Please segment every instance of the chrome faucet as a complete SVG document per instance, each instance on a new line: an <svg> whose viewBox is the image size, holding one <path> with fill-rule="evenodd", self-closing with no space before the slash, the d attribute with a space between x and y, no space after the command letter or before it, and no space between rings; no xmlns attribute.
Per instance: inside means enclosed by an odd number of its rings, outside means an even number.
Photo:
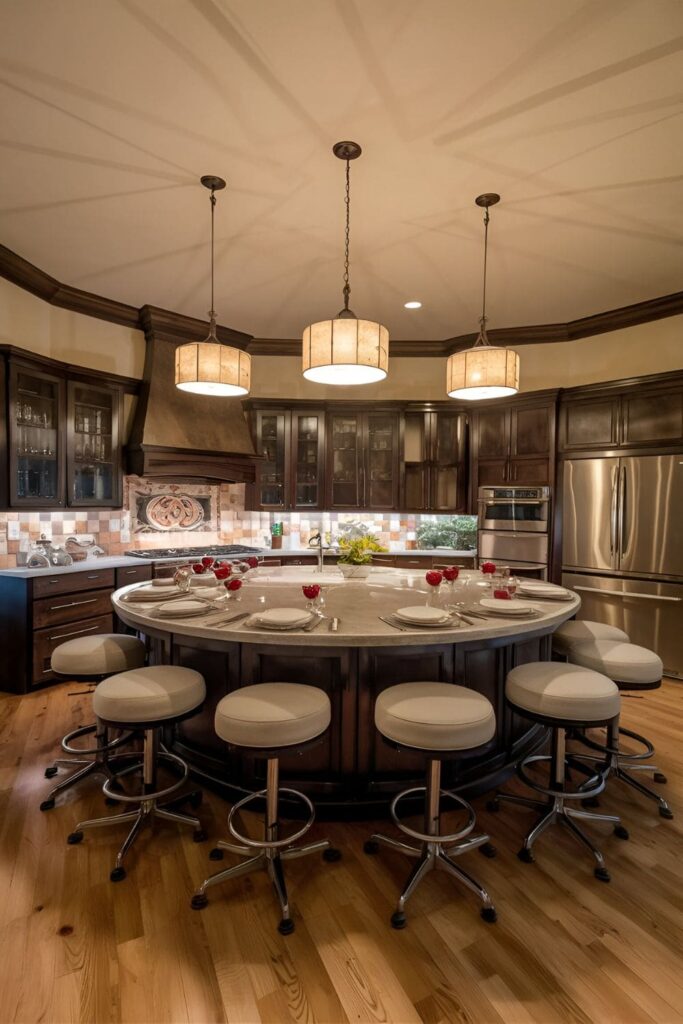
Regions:
<svg viewBox="0 0 683 1024"><path fill-rule="evenodd" d="M318 548L318 572L322 574L323 572L324 557L323 552L323 541L322 532L319 530L309 538L309 546Z"/></svg>

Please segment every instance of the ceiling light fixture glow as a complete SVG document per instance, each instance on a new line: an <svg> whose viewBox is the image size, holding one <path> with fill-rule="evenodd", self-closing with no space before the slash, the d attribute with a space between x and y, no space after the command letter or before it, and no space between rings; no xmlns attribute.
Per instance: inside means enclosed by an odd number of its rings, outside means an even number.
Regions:
<svg viewBox="0 0 683 1024"><path fill-rule="evenodd" d="M412 300L404 303L404 308L411 310L414 309L418 309L422 307L422 303L416 300Z"/></svg>
<svg viewBox="0 0 683 1024"><path fill-rule="evenodd" d="M350 162L361 155L362 149L356 142L344 141L334 144L333 152L336 157L346 162L346 178L345 201L346 210L344 280L343 292L344 306L336 318L315 323L304 329L302 343L302 359L303 375L306 379L319 383L338 386L351 386L379 382L387 376L388 364L389 333L386 327L373 321L358 319L349 306L350 287L349 278L350 200Z"/></svg>
<svg viewBox="0 0 683 1024"><path fill-rule="evenodd" d="M248 353L235 347L223 345L218 339L216 331L216 316L214 308L214 217L216 201L215 192L226 187L225 179L212 175L205 175L200 179L202 185L211 191L211 308L209 312L209 334L203 342L183 344L177 347L175 355L175 384L180 390L202 395L229 397L247 395L250 389L251 369L251 358Z"/></svg>
<svg viewBox="0 0 683 1024"><path fill-rule="evenodd" d="M452 399L479 400L502 397L514 394L519 390L519 377L520 359L516 352L507 348L490 346L486 329L486 289L489 207L498 203L501 197L493 192L477 196L475 203L485 209L484 222L485 227L482 311L479 334L472 348L450 355L447 361L447 393Z"/></svg>

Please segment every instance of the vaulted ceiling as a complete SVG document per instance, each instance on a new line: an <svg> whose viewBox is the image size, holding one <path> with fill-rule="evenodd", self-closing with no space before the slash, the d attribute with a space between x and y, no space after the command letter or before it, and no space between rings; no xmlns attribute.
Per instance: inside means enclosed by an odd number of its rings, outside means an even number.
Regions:
<svg viewBox="0 0 683 1024"><path fill-rule="evenodd" d="M63 282L138 306L148 303L204 318L209 305L209 203L198 179L204 173L223 175L230 185L217 199L216 300L220 322L259 337L296 338L307 323L336 314L341 303L344 167L330 152L334 141L353 138L363 146L363 156L352 165L351 304L357 314L385 322L394 338L441 339L473 330L480 312L483 213L473 203L477 193L497 190L503 201L491 211L489 309L491 327L564 321L680 290L683 264L683 3L674 0L337 0L23 0L0 4L0 241ZM419 312L402 308L410 298L423 301Z"/></svg>

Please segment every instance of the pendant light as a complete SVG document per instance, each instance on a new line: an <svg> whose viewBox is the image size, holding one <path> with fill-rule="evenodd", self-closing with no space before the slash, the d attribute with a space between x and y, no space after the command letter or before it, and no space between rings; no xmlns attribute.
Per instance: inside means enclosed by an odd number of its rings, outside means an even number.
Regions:
<svg viewBox="0 0 683 1024"><path fill-rule="evenodd" d="M493 192L477 196L475 203L485 209L484 262L482 312L478 337L472 348L450 355L447 362L447 392L450 398L473 400L490 399L511 395L519 391L519 355L514 351L506 348L492 346L489 342L486 329L486 286L489 207L500 202L500 196Z"/></svg>
<svg viewBox="0 0 683 1024"><path fill-rule="evenodd" d="M387 377L389 336L387 328L373 321L358 319L349 306L350 163L361 155L362 149L356 142L344 141L334 144L333 152L336 157L346 162L346 182L345 199L346 211L344 281L343 292L344 306L334 319L321 321L308 326L303 333L303 375L307 380L330 385L358 385L378 382Z"/></svg>
<svg viewBox="0 0 683 1024"><path fill-rule="evenodd" d="M214 221L216 200L215 192L226 188L226 182L221 177L206 175L200 179L203 186L211 191L211 308L209 312L209 334L203 342L182 344L176 349L175 364L175 382L178 389L202 395L221 396L238 396L248 394L250 388L251 358L247 352L234 347L224 345L219 341L216 331L216 316L214 308Z"/></svg>

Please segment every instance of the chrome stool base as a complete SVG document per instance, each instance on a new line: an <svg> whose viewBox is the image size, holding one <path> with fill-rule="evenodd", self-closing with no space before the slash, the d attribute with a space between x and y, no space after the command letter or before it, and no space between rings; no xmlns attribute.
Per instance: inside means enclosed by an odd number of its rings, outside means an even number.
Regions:
<svg viewBox="0 0 683 1024"><path fill-rule="evenodd" d="M473 878L457 866L452 859L477 848L486 856L493 857L496 852L487 834L472 835L476 822L474 810L464 799L452 792L440 789L441 761L434 759L429 762L426 786L403 791L393 799L390 810L391 817L402 832L420 841L420 845L416 846L375 832L365 844L364 849L367 854L375 854L380 845L402 853L417 860L398 899L397 908L391 919L392 926L398 930L406 926L405 904L427 873L436 869L443 870L464 885L482 901L481 917L492 924L497 918L495 908L488 892ZM396 808L399 802L406 797L419 792L425 792L425 831L421 833L408 827L399 819ZM441 814L440 803L442 798L451 799L469 814L466 825L456 833L441 835L439 831Z"/></svg>
<svg viewBox="0 0 683 1024"><path fill-rule="evenodd" d="M660 784L667 782L666 777L656 765L647 762L654 754L654 747L646 738L628 729L620 728L619 735L624 735L643 745L645 751L637 753L626 753L620 750L618 746L602 745L582 734L576 737L583 745L602 753L602 757L598 754L589 754L581 752L571 754L577 761L602 762L607 758L607 770L605 778L612 777L630 786L643 796L657 803L660 816L668 820L673 819L674 815L667 801L656 792L632 776L631 772L652 772L654 781ZM587 794L587 798L592 798L594 794Z"/></svg>
<svg viewBox="0 0 683 1024"><path fill-rule="evenodd" d="M228 817L229 831L239 842L219 841L209 855L212 860L222 860L224 850L249 859L207 877L196 890L191 900L191 908L201 910L208 904L207 889L237 877L262 869L266 870L274 888L282 914L277 930L283 935L292 934L295 926L292 919L283 867L283 862L322 852L325 860L331 862L339 860L341 856L339 851L331 847L329 840L322 840L298 846L292 844L309 830L315 818L313 805L308 797L296 790L279 788L279 762L277 757L269 757L267 764L267 789L249 795L233 806ZM304 826L291 836L283 839L279 838L278 797L283 791L303 801L308 808L309 816ZM239 832L234 823L234 817L244 806L259 798L266 798L265 840L255 840Z"/></svg>
<svg viewBox="0 0 683 1024"><path fill-rule="evenodd" d="M609 769L605 758L595 758L602 766L602 770L598 770L577 790L569 791L565 789L565 774L568 762L565 752L566 735L563 727L556 725L552 727L552 746L550 755L531 755L517 765L517 774L528 787L546 796L546 801L499 792L487 805L488 810L497 812L501 801L541 810L541 814L525 837L518 853L519 859L527 863L534 863L533 845L551 824L559 823L564 825L576 841L590 850L595 862L594 875L599 881L610 882L610 877L602 853L579 826L577 821L604 822L613 825L613 834L624 841L630 837L618 816L593 813L582 808L567 806L572 801L582 801L588 798L593 799L604 790ZM550 766L550 786L543 786L527 774L528 765L548 762Z"/></svg>
<svg viewBox="0 0 683 1024"><path fill-rule="evenodd" d="M111 779L104 783L103 790L111 799L127 803L135 803L139 805L136 810L79 822L67 839L68 845L78 845L82 840L86 829L131 823L133 824L116 857L115 865L110 874L110 879L114 882L123 880L127 875L122 861L145 826L152 825L155 818L190 826L194 829L193 841L200 842L207 838L198 818L179 812L176 808L189 800L196 808L201 802L201 793L189 793L179 799L160 802L163 798L177 791L184 783L188 774L187 765L175 755L159 751L158 729L145 729L144 734L143 760L120 772L119 777L143 769L143 793L135 796L116 793L111 788ZM168 759L182 767L183 775L180 780L162 790L155 790L157 762L160 758Z"/></svg>
<svg viewBox="0 0 683 1024"><path fill-rule="evenodd" d="M125 754L112 753L131 739L132 733L128 731L110 742L108 728L99 722L80 728L66 734L62 741L62 749L67 753L77 755L69 758L58 758L44 772L46 779L56 776L60 767L78 768L54 786L40 805L40 811L46 811L54 808L57 796L91 774L103 775L109 784L116 784L117 773L111 769L110 762L118 760L128 760L136 755L131 753ZM71 747L71 741L75 738L95 733L96 746L88 748Z"/></svg>

